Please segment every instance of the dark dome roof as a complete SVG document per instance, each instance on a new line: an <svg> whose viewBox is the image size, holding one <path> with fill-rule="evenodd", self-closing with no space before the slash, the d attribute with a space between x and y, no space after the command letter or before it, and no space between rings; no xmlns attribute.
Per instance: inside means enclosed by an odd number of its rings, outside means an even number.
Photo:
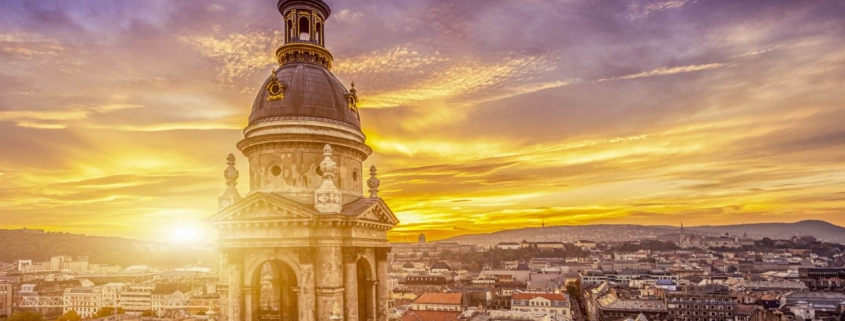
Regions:
<svg viewBox="0 0 845 321"><path fill-rule="evenodd" d="M323 10L324 18L327 19L331 13L330 7L322 0L278 0L277 7L280 13L284 16L288 8L292 6L300 6L304 5L309 6L314 6Z"/></svg>
<svg viewBox="0 0 845 321"><path fill-rule="evenodd" d="M283 66L277 70L276 75L278 81L286 85L287 89L284 93L284 98L279 100L268 100L269 93L265 88L271 80L270 76L261 87L253 105L249 120L250 125L265 121L292 119L310 119L345 125L360 129L360 121L357 111L349 108L345 95L349 93L333 74L321 66L308 63L291 63Z"/></svg>

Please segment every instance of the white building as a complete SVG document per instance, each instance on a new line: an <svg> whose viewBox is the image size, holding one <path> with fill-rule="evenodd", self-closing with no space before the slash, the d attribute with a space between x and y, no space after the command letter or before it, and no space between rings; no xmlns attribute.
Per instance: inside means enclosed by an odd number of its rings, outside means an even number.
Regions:
<svg viewBox="0 0 845 321"><path fill-rule="evenodd" d="M516 242L501 242L496 245L497 250L498 249L505 250L516 250L520 249L520 244Z"/></svg>
<svg viewBox="0 0 845 321"><path fill-rule="evenodd" d="M569 320L571 317L571 307L568 299L564 294L556 293L514 293L511 297L511 310L513 311L543 313L550 313L553 320Z"/></svg>
<svg viewBox="0 0 845 321"><path fill-rule="evenodd" d="M66 313L72 310L84 318L91 318L101 307L99 296L100 287L77 287L75 288L66 288L63 294L63 313Z"/></svg>
<svg viewBox="0 0 845 321"><path fill-rule="evenodd" d="M152 309L152 293L155 287L151 285L134 285L129 287L120 293L119 298L118 305L124 309L128 313L135 313L139 314Z"/></svg>

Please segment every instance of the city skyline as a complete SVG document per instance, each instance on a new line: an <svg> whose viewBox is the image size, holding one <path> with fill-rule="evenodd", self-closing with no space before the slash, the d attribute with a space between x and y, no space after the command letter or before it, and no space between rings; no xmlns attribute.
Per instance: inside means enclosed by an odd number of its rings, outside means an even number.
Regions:
<svg viewBox="0 0 845 321"><path fill-rule="evenodd" d="M363 165L379 167L380 196L387 200L401 222L389 235L391 240L414 239L421 231L432 239L522 227L580 224L712 225L820 219L845 226L845 169L841 120L845 118L845 46L842 2L619 1L598 4L587 1L460 1L371 1L328 1L334 10L326 43L336 62L332 70L345 85L355 81L364 133L374 153ZM265 1L223 2L194 1L106 2L4 2L0 22L0 143L6 152L0 159L0 229L38 226L47 230L148 239L212 238L201 223L216 211L216 198L225 188L226 154L235 153L240 173L249 173L246 158L236 150L257 88L276 65L273 51L284 41L283 22ZM238 184L241 194L248 192L249 175L242 175Z"/></svg>

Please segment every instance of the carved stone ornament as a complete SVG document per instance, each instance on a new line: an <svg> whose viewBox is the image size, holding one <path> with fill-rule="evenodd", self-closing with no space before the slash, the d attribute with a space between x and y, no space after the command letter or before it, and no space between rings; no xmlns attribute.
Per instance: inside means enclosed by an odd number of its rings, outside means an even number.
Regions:
<svg viewBox="0 0 845 321"><path fill-rule="evenodd" d="M226 180L227 187L224 193L218 199L218 210L221 210L242 199L236 187L239 175L239 171L235 167L235 159L234 155L230 153L227 158L228 167L224 171L223 175Z"/></svg>
<svg viewBox="0 0 845 321"><path fill-rule="evenodd" d="M319 188L315 192L315 209L319 212L325 214L337 214L341 212L342 208L342 195L341 193L334 184L333 179L337 171L336 163L331 159L332 155L332 149L327 143L324 148L324 160L318 165L323 174L323 182Z"/></svg>
<svg viewBox="0 0 845 321"><path fill-rule="evenodd" d="M279 81L276 76L277 71L278 70L274 69L271 74L270 80L266 86L265 89L268 93L267 101L271 101L280 100L284 99L284 95L287 89L287 85L283 82Z"/></svg>
<svg viewBox="0 0 845 321"><path fill-rule="evenodd" d="M379 261L384 261L386 260L388 255L391 251L391 248L385 247L378 247L380 248L375 248L375 252L376 260Z"/></svg>
<svg viewBox="0 0 845 321"><path fill-rule="evenodd" d="M355 85L353 81L351 84L351 88L349 89L349 93L345 95L346 101L347 99L348 108L353 111L358 112L358 108L357 105L358 101L357 90L355 89Z"/></svg>
<svg viewBox="0 0 845 321"><path fill-rule="evenodd" d="M226 258L230 264L241 264L243 259L243 254L242 250L236 249L224 249L221 251L226 257Z"/></svg>
<svg viewBox="0 0 845 321"><path fill-rule="evenodd" d="M315 253L314 248L310 247L299 247L301 248L296 248L295 247L294 252L297 256L302 264L313 264L315 257Z"/></svg>
<svg viewBox="0 0 845 321"><path fill-rule="evenodd" d="M380 180L377 177L377 170L376 168L373 164L370 168L370 178L367 182L369 189L370 194L370 198L377 198L380 184Z"/></svg>
<svg viewBox="0 0 845 321"><path fill-rule="evenodd" d="M343 261L347 263L353 263L357 262L359 255L359 249L356 247L344 247L342 249Z"/></svg>

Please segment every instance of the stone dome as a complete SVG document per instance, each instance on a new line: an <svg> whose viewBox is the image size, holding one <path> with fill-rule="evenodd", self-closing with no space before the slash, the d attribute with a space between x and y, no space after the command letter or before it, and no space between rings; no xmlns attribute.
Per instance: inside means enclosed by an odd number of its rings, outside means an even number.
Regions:
<svg viewBox="0 0 845 321"><path fill-rule="evenodd" d="M347 97L350 93L331 72L322 66L317 64L304 62L285 64L278 69L275 74L277 81L287 88L283 92L283 98L274 100L270 98L270 92L266 89L274 77L270 76L263 84L254 102L249 119L249 125L263 122L285 120L318 120L336 124L350 126L360 131L360 120L356 108L350 108Z"/></svg>

